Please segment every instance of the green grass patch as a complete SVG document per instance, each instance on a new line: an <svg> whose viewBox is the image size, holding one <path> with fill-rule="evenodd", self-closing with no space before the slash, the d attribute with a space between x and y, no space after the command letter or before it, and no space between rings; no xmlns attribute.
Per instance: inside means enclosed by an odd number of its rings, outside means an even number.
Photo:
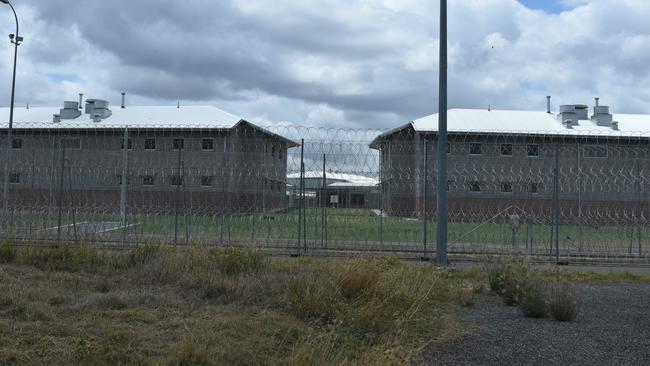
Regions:
<svg viewBox="0 0 650 366"><path fill-rule="evenodd" d="M260 364L365 364L382 365L419 362L420 351L431 342L444 342L463 333L465 328L452 316L454 307L471 305L476 292L474 282L454 275L451 271L407 265L390 257L366 260L326 261L308 259L272 260L254 249L201 247L175 248L155 246L142 246L121 252L99 251L87 246L64 245L59 247L16 249L16 261L0 267L0 363L40 363L102 365L121 364L230 364L237 365Z"/></svg>

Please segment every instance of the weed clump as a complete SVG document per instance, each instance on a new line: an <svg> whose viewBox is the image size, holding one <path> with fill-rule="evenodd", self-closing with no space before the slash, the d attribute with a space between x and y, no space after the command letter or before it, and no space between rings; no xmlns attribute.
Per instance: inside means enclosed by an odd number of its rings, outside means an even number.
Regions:
<svg viewBox="0 0 650 366"><path fill-rule="evenodd" d="M12 244L10 242L6 241L1 245L0 246L0 263L5 264L11 263L15 261L17 256L16 251Z"/></svg>
<svg viewBox="0 0 650 366"><path fill-rule="evenodd" d="M520 295L520 308L524 316L532 318L543 318L548 316L548 289L547 285L537 278L531 278L524 286Z"/></svg>
<svg viewBox="0 0 650 366"><path fill-rule="evenodd" d="M566 322L567 321L572 321L576 319L579 312L580 305L578 299L568 286L559 284L556 284L551 293L551 297L549 305L549 309L550 313L555 320Z"/></svg>
<svg viewBox="0 0 650 366"><path fill-rule="evenodd" d="M542 272L535 270L522 259L515 258L486 266L485 271L490 289L500 296L507 305L519 305L524 316L534 318L543 318L551 315L556 319L562 321L571 321L575 319L579 311L579 304L576 296L564 286L557 283L551 286L546 277L554 272L546 270ZM560 271L555 270L555 277L559 278Z"/></svg>

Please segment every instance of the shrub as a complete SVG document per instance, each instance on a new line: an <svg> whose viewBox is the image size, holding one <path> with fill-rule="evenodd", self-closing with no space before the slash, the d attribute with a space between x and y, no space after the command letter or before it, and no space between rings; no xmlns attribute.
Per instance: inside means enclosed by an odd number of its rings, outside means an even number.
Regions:
<svg viewBox="0 0 650 366"><path fill-rule="evenodd" d="M549 306L549 310L554 319L561 321L571 321L575 320L579 312L580 305L577 297L573 291L568 286L564 285L556 284L553 289Z"/></svg>
<svg viewBox="0 0 650 366"><path fill-rule="evenodd" d="M501 263L499 264L490 264L485 267L485 271L487 278L490 290L494 292L498 295L502 294L504 287L505 265Z"/></svg>
<svg viewBox="0 0 650 366"><path fill-rule="evenodd" d="M132 248L128 253L127 257L118 257L118 261L120 259L124 262L120 263L117 263L119 268L120 265L127 267L135 267L147 264L162 253L162 248L158 246L146 244L144 245L137 245Z"/></svg>
<svg viewBox="0 0 650 366"><path fill-rule="evenodd" d="M524 316L534 318L543 318L548 316L548 290L546 284L536 278L531 278L524 285L520 292L519 306Z"/></svg>
<svg viewBox="0 0 650 366"><path fill-rule="evenodd" d="M514 306L520 303L523 289L530 280L535 274L528 263L522 258L513 258L505 261L501 261L496 264L491 264L485 267L486 276L491 290L502 297L505 304Z"/></svg>
<svg viewBox="0 0 650 366"><path fill-rule="evenodd" d="M292 313L301 318L328 321L333 320L341 300L340 290L333 273L326 268L319 268L294 276L289 280L288 287L286 291L287 302Z"/></svg>
<svg viewBox="0 0 650 366"><path fill-rule="evenodd" d="M353 299L367 292L372 291L375 289L380 279L381 274L379 268L374 262L362 261L348 264L344 270L339 282L340 289L343 296L348 299Z"/></svg>
<svg viewBox="0 0 650 366"><path fill-rule="evenodd" d="M257 250L249 248L238 248L232 247L230 248L214 248L210 250L211 257L210 259L215 261L215 264L220 272L230 275L238 275L248 273L256 273L265 268L268 263L268 257L261 252Z"/></svg>
<svg viewBox="0 0 650 366"><path fill-rule="evenodd" d="M7 241L0 245L0 263L11 263L15 261L16 257L16 251L12 244L11 243Z"/></svg>

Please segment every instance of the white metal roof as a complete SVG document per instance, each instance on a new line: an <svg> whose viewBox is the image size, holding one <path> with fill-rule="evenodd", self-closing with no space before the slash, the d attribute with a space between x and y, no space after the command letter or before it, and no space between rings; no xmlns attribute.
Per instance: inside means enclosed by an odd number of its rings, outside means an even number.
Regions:
<svg viewBox="0 0 650 366"><path fill-rule="evenodd" d="M213 106L129 106L122 108L118 107L111 107L112 115L98 122L94 122L89 115L83 113L75 119L63 119L58 123L53 122L53 115L60 112L60 107L14 108L14 121L13 128L20 129L119 129L127 127L134 129L230 129L241 123L246 123L266 133L286 141L290 147L298 146L298 143L267 128L261 127ZM0 108L0 128L8 128L10 108Z"/></svg>
<svg viewBox="0 0 650 366"><path fill-rule="evenodd" d="M83 114L75 119L63 120L57 123L53 123L53 114L59 114L60 107L14 108L14 128L63 128L67 129L74 128L84 129L105 128L122 128L128 126L132 128L231 128L243 119L212 106L181 106L180 108L167 106L129 106L125 109L118 107L111 107L112 115L99 122L93 122L89 114ZM9 108L0 108L0 128L7 128L9 117Z"/></svg>
<svg viewBox="0 0 650 366"><path fill-rule="evenodd" d="M328 172L326 174L327 182L334 182L327 185L330 187L373 187L379 185L379 180L375 178L347 173ZM305 179L322 179L323 175L323 171L306 171L304 174ZM292 173L287 175L287 179L292 180L300 179L300 173Z"/></svg>
<svg viewBox="0 0 650 366"><path fill-rule="evenodd" d="M650 115L630 114L613 114L613 120L618 122L618 130L605 126L599 126L591 120L580 120L578 125L568 128L559 121L556 114L539 111L488 110L466 109L449 109L448 114L448 133L468 133L491 134L497 133L508 134L535 135L582 136L631 137L650 137ZM378 138L389 135L412 126L416 132L438 132L438 114L433 114L413 121L382 134ZM377 144L376 138L371 145Z"/></svg>

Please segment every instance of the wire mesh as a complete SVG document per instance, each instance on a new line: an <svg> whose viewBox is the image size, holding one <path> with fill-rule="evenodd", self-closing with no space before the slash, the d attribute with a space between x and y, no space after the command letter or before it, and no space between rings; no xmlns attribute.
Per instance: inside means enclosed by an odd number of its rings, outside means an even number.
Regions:
<svg viewBox="0 0 650 366"><path fill-rule="evenodd" d="M376 252L420 256L435 248L436 133L415 131L412 127L391 131L331 129L286 125L258 126L246 123L221 128L210 126L148 128L100 125L92 129L62 124L23 124L13 132L11 167L8 182L8 213L3 219L2 237L29 243L68 242L97 244L117 248L142 243L189 245L249 245L294 254L348 252ZM449 254L460 256L519 253L556 260L577 260L650 262L648 166L650 135L587 133L561 135L549 132L478 132L450 133L448 146Z"/></svg>

